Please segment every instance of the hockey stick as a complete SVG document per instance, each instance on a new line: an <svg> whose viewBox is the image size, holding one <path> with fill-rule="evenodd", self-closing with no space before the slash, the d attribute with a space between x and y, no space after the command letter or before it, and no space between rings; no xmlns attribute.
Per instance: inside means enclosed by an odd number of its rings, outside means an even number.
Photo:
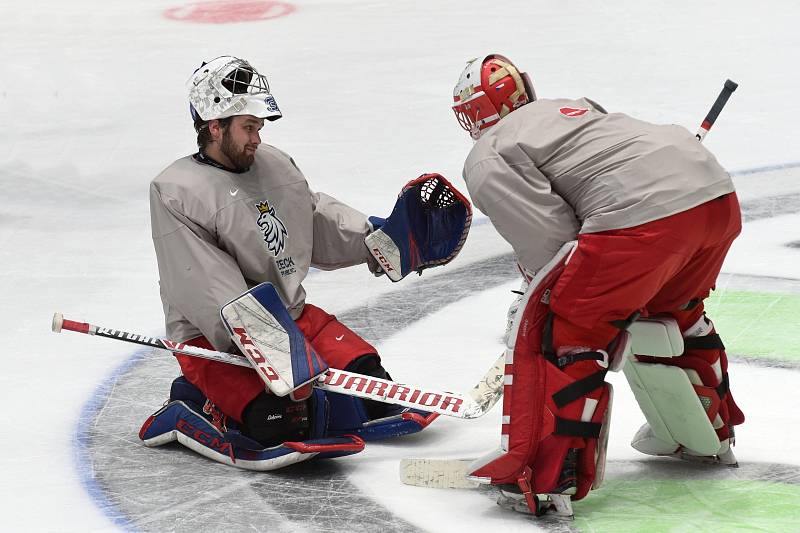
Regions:
<svg viewBox="0 0 800 533"><path fill-rule="evenodd" d="M403 483L409 485L433 488L476 488L481 484L468 476L472 471L471 465L475 459L441 459L419 458L402 458L400 464L400 478ZM706 135L713 125L733 92L738 88L738 84L728 79L702 123L696 134L698 141L702 142ZM498 401L502 394L502 386L494 401ZM502 374L496 378L502 382ZM501 366L500 371L504 371Z"/></svg>
<svg viewBox="0 0 800 533"><path fill-rule="evenodd" d="M714 124L720 113L726 104L732 93L738 88L738 84L729 79L725 81L723 88L699 128L696 134L696 138L702 142L708 132Z"/></svg>
<svg viewBox="0 0 800 533"><path fill-rule="evenodd" d="M388 380L336 369L329 369L313 383L314 387L332 392L399 405L452 417L467 419L477 418L489 411L502 394L502 374L505 356L501 356L483 378L465 394L461 394L401 384ZM251 364L244 356L201 348L161 338L152 337L65 319L60 313L55 313L52 322L52 331L58 333L65 330L113 339L170 351L174 354L188 355L235 365L252 368Z"/></svg>

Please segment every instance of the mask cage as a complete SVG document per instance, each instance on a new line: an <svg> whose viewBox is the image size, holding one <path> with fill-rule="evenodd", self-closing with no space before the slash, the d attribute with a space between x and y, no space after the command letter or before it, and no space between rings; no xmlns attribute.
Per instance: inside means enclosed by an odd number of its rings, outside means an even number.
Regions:
<svg viewBox="0 0 800 533"><path fill-rule="evenodd" d="M220 81L221 85L233 94L249 94L270 93L269 84L266 77L258 73L252 66L245 62L241 62Z"/></svg>
<svg viewBox="0 0 800 533"><path fill-rule="evenodd" d="M477 140L480 136L482 127L487 127L495 122L500 118L488 97L483 91L478 91L468 98L457 103L452 107L459 125L470 134L472 138Z"/></svg>

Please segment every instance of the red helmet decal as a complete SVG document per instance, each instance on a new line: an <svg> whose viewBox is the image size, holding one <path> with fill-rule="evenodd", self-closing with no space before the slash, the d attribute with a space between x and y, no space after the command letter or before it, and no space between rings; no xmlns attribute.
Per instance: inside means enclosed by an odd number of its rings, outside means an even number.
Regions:
<svg viewBox="0 0 800 533"><path fill-rule="evenodd" d="M583 115L588 112L587 108L562 107L558 110L561 114L567 117L578 117Z"/></svg>

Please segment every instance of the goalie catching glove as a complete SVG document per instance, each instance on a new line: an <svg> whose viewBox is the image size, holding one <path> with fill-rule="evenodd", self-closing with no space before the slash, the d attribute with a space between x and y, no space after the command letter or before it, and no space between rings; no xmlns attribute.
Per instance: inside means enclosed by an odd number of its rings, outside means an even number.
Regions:
<svg viewBox="0 0 800 533"><path fill-rule="evenodd" d="M375 217L369 217L375 230L365 238L365 243L374 258L392 281L398 281L413 271L420 272L426 268L446 264L456 257L465 242L470 226L472 215L471 203L440 174L433 173L421 175L404 186L389 217L385 220Z"/></svg>

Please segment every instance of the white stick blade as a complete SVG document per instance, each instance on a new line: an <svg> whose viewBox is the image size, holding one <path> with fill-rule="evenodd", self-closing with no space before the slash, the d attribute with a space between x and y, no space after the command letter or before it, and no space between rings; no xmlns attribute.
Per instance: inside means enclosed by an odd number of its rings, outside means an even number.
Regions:
<svg viewBox="0 0 800 533"><path fill-rule="evenodd" d="M408 485L432 488L449 488L470 489L478 487L478 483L467 478L472 460L452 459L454 460L440 459L404 458L400 464L400 478L403 483Z"/></svg>
<svg viewBox="0 0 800 533"><path fill-rule="evenodd" d="M488 412L498 401L502 396L503 392L505 369L505 354L503 353L494 363L484 376L469 393L469 394L482 413Z"/></svg>

